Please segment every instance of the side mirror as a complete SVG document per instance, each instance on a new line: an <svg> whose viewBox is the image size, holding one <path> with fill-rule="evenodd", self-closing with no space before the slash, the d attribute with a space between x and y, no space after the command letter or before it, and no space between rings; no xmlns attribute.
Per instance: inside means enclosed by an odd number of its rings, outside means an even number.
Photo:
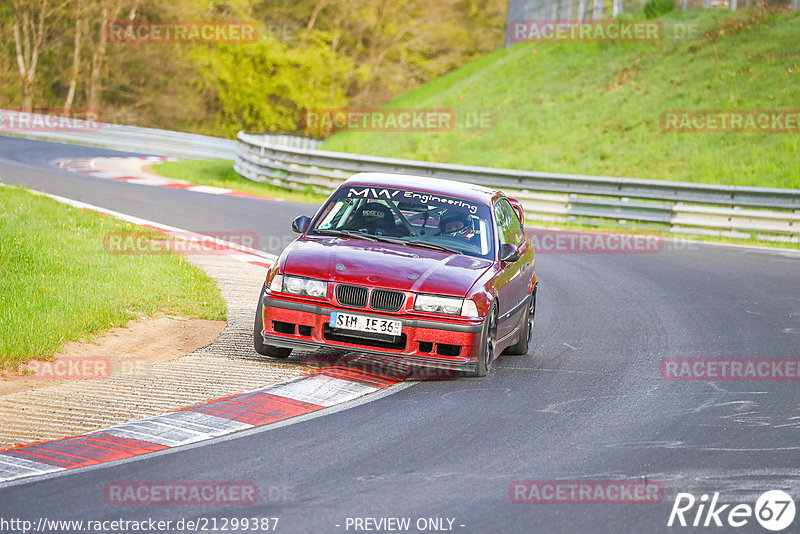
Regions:
<svg viewBox="0 0 800 534"><path fill-rule="evenodd" d="M311 218L306 216L299 216L293 220L292 225L292 229L295 233L299 233L301 234L305 232L310 226Z"/></svg>
<svg viewBox="0 0 800 534"><path fill-rule="evenodd" d="M499 251L499 257L500 261L505 262L514 262L520 259L521 255L519 250L517 246L512 244L501 244Z"/></svg>
<svg viewBox="0 0 800 534"><path fill-rule="evenodd" d="M509 202L517 214L519 218L521 226L525 227L524 226L524 211L521 203L519 200L508 198Z"/></svg>

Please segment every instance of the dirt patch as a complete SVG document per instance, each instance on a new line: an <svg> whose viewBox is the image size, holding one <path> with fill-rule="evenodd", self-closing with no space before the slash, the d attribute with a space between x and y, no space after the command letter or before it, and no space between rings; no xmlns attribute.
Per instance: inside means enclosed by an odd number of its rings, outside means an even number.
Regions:
<svg viewBox="0 0 800 534"><path fill-rule="evenodd" d="M0 378L0 396L77 380L101 379L128 373L156 363L181 357L213 342L226 326L226 322L196 319L186 319L173 317L144 318L131 323L126 327L115 327L98 336L91 342L68 342L50 361L34 360L28 365L35 375Z"/></svg>

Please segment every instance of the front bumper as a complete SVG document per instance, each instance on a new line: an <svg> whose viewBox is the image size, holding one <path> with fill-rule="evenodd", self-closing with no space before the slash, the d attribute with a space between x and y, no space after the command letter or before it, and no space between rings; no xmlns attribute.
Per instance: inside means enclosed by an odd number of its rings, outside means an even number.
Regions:
<svg viewBox="0 0 800 534"><path fill-rule="evenodd" d="M482 320L478 318L460 322L450 322L422 319L401 314L383 314L372 311L333 306L328 303L313 304L267 295L262 296L263 307L262 318L264 343L272 346L306 350L321 347L333 347L383 356L398 356L409 362L441 369L470 372L475 370L481 346ZM345 332L332 330L329 325L330 314L335 311L402 320L402 337L389 339L376 336L371 338Z"/></svg>

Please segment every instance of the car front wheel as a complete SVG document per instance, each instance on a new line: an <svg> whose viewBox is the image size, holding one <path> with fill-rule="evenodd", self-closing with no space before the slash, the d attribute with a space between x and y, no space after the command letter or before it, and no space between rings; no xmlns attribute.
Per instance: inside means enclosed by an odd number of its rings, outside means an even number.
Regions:
<svg viewBox="0 0 800 534"><path fill-rule="evenodd" d="M537 287L535 287L529 296L527 312L522 315L519 328L520 332L518 342L507 349L506 353L510 355L523 355L527 354L532 335L532 331L535 315L536 295Z"/></svg>
<svg viewBox="0 0 800 534"><path fill-rule="evenodd" d="M254 324L254 349L258 354L269 357L283 359L288 358L292 351L290 348L276 347L265 344L262 334L263 328L263 301L264 293L262 289L262 295L259 297Z"/></svg>
<svg viewBox="0 0 800 534"><path fill-rule="evenodd" d="M495 353L496 344L497 322L497 306L493 303L486 317L481 338L481 350L478 356L478 360L475 371L472 376L481 377L486 376L491 368Z"/></svg>

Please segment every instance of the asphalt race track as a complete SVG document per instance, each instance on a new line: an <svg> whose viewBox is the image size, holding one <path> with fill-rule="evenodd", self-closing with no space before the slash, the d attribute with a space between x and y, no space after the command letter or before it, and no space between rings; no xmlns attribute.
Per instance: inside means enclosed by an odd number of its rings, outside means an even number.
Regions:
<svg viewBox="0 0 800 534"><path fill-rule="evenodd" d="M768 532L751 517L745 527L666 527L677 493L719 494L719 503L754 505L759 494L778 488L800 497L800 381L667 381L659 375L662 358L705 357L800 358L800 255L778 251L668 242L662 252L645 254L536 254L540 286L533 342L528 356L501 356L487 378L418 383L391 395L325 416L264 429L185 448L0 488L0 516L38 521L41 517L60 520L279 518L276 532L299 533L356 532L354 518L410 518L413 533L420 518L447 518L439 528L468 533L515 532ZM276 254L291 237L290 222L297 214L313 215L315 206L204 194L135 185L60 171L52 162L58 158L124 154L101 149L0 137L0 181L21 185L194 231L251 231L259 234L262 249ZM239 506L119 506L105 503L104 485L121 481L247 481L261 488L258 504ZM663 501L653 504L535 504L511 502L508 489L514 480L645 480L663 484ZM800 517L787 532L800 532ZM696 506L685 517L694 521Z"/></svg>

